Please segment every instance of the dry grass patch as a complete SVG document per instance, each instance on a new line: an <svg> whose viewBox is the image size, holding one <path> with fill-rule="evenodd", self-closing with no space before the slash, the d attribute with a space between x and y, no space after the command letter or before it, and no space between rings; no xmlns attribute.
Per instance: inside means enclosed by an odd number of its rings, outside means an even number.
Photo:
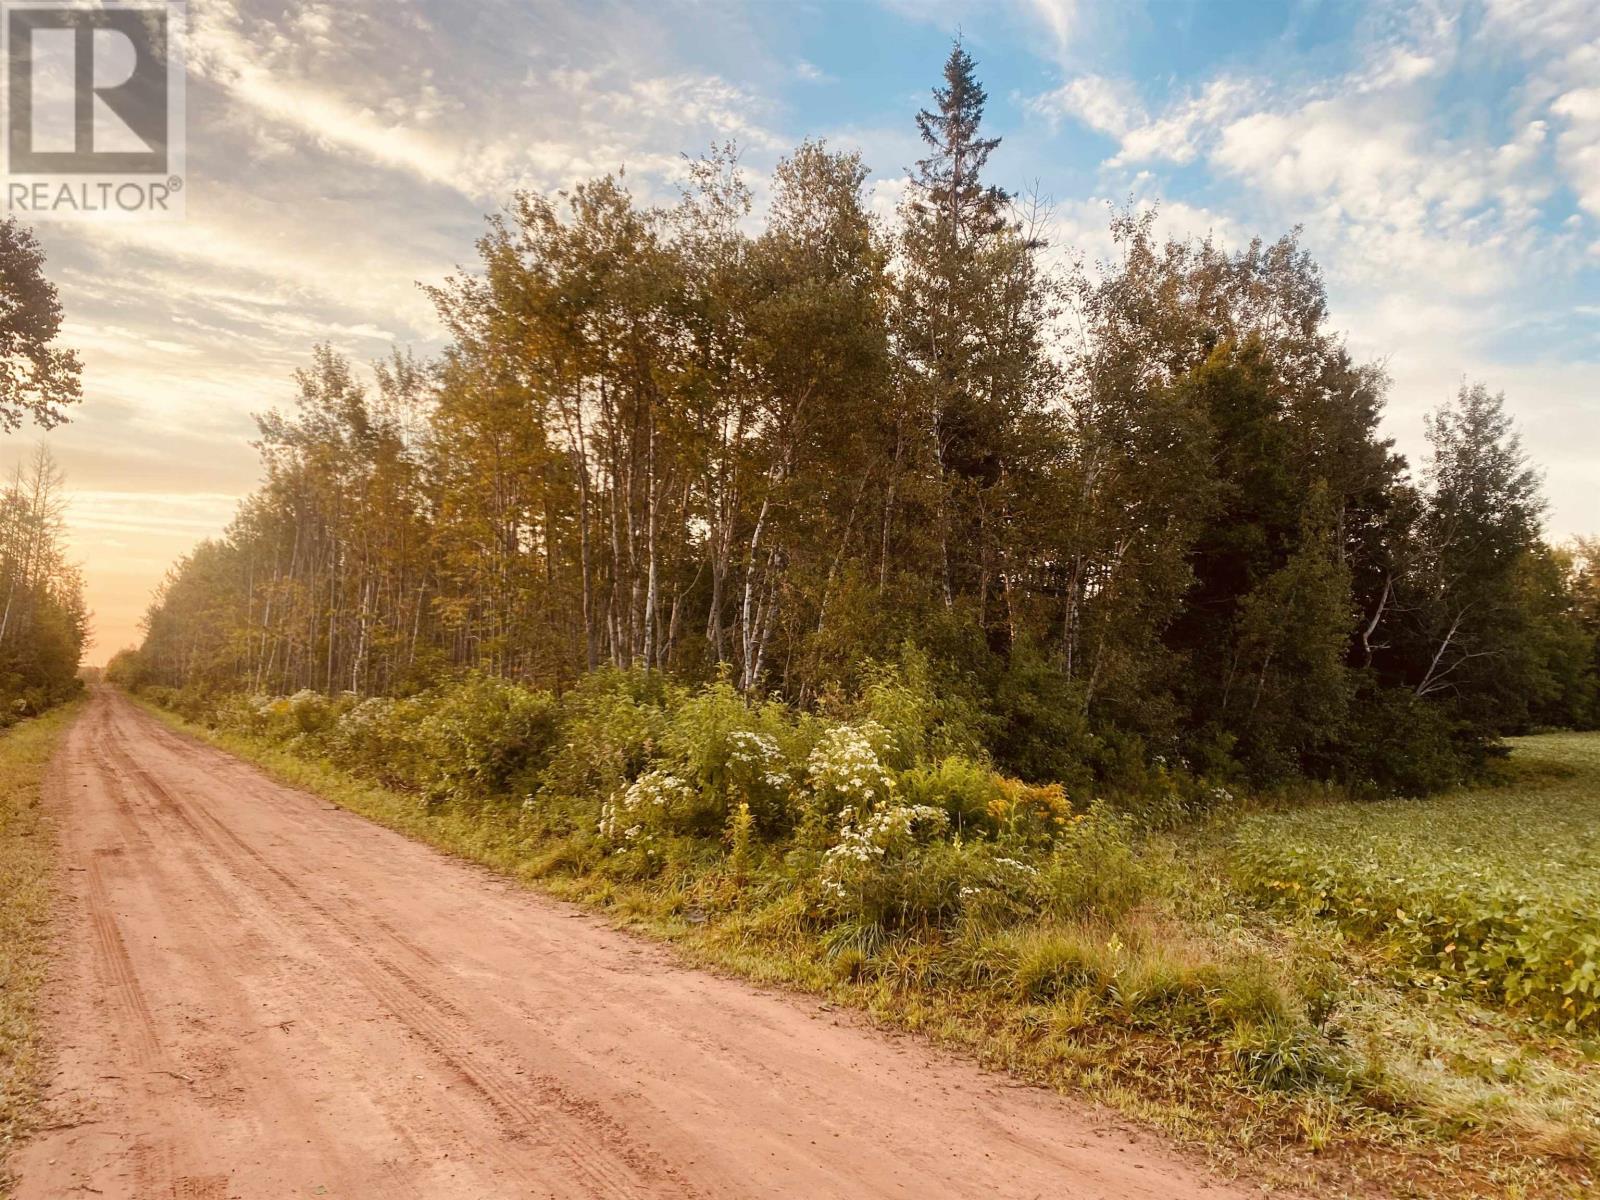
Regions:
<svg viewBox="0 0 1600 1200"><path fill-rule="evenodd" d="M79 705L73 704L0 733L0 1162L7 1160L14 1145L27 1133L35 1116L42 1051L37 1019L37 1000L48 966L54 857L53 833L41 805L40 786L49 760ZM0 1191L6 1186L6 1175L0 1170Z"/></svg>

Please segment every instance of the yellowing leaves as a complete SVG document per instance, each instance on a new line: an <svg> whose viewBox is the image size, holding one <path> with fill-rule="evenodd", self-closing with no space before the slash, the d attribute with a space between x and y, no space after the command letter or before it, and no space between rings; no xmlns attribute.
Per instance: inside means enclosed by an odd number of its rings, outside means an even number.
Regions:
<svg viewBox="0 0 1600 1200"><path fill-rule="evenodd" d="M1384 939L1408 955L1427 987L1458 987L1572 1030L1600 1028L1600 913L1592 899L1600 893L1600 736L1564 734L1521 739L1518 754L1537 769L1540 787L1521 790L1488 787L1422 800L1336 805L1254 817L1241 828L1235 855L1244 881L1260 898L1331 918L1351 933Z"/></svg>

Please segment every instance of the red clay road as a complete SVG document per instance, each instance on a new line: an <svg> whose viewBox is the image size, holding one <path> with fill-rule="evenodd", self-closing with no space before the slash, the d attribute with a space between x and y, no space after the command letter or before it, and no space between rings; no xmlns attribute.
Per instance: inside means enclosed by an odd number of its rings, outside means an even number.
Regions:
<svg viewBox="0 0 1600 1200"><path fill-rule="evenodd" d="M289 1197L454 1200L524 1197L1070 1197L1076 1200L1216 1200L1245 1194L1157 1144L1052 1093L1023 1087L806 999L773 993L677 965L671 953L278 783L228 755L175 733L110 690L100 689L66 738L46 790L58 822L65 903L46 1024L57 1055L46 1099L53 1127L14 1155L19 1199L278 1200Z"/></svg>

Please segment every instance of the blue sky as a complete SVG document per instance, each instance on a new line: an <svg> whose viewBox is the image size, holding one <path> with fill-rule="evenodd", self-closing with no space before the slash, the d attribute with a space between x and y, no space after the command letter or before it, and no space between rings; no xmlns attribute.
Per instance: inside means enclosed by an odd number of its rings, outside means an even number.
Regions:
<svg viewBox="0 0 1600 1200"><path fill-rule="evenodd" d="M1167 232L1212 235L1233 246L1296 228L1325 271L1335 320L1359 356L1385 361L1393 383L1388 428L1415 459L1423 415L1468 378L1504 391L1548 483L1551 536L1600 530L1600 10L1595 0L1486 0L1418 3L1111 0L561 3L545 0L199 0L190 9L187 220L179 225L50 225L40 230L86 365L87 399L75 423L47 437L72 478L78 551L86 563L101 658L136 638L136 618L169 562L200 537L218 532L256 477L250 414L289 400L292 373L319 339L367 362L400 345L436 349L439 332L418 287L469 261L484 218L517 187L552 189L622 166L641 196L670 198L685 155L734 137L754 178L805 136L864 151L876 208L888 217L919 149L912 121L959 30L989 92L994 182L1050 197L1055 250L1102 254L1109 202L1159 203ZM0 461L22 453L32 437L0 445Z"/></svg>

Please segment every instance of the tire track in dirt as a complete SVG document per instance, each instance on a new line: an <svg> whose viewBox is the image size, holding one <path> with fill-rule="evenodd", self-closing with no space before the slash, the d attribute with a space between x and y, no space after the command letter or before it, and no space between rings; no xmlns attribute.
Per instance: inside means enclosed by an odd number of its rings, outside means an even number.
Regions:
<svg viewBox="0 0 1600 1200"><path fill-rule="evenodd" d="M135 1062L146 1065L160 1055L160 1046L148 1003L141 989L123 939L110 906L101 872L101 864L106 858L120 855L122 851L115 849L96 850L88 868L88 885L90 914L101 974L112 1004L127 1018L117 1022L118 1027L127 1031Z"/></svg>
<svg viewBox="0 0 1600 1200"><path fill-rule="evenodd" d="M554 1078L533 1072L515 1073L499 1064L511 1060L508 1050L472 1028L470 1018L394 960L376 951L365 931L310 894L288 873L259 853L202 806L189 806L131 755L118 730L105 741L115 767L138 783L162 813L176 819L240 879L254 872L257 892L282 914L298 906L343 936L331 947L314 920L300 922L303 929L317 939L391 1013L436 1054L499 1115L510 1138L535 1142L541 1155L561 1160L588 1195L604 1197L687 1197L696 1194L676 1177L677 1171L640 1148L598 1106L574 1099ZM372 922L392 944L430 968L430 958L380 919Z"/></svg>
<svg viewBox="0 0 1600 1200"><path fill-rule="evenodd" d="M120 735L107 729L100 757L126 811L142 813L162 823L177 845L184 847L186 860L219 904L230 910L250 943L264 942L256 927L259 923L274 929L285 942L294 935L315 937L315 930L268 887L263 888L254 873L241 869L237 856L228 853L227 843L198 818L190 814L171 792L133 759L120 744ZM416 1152L470 1155L473 1149L468 1139L425 1133L421 1143L408 1128L397 1130L408 1149ZM325 938L318 939L325 972L349 973L350 941L333 947ZM503 1173L520 1178L532 1178L517 1162L489 1145L487 1155L496 1158ZM423 1196L396 1169L384 1195ZM128 799L124 785L129 774L153 803L136 807ZM278 883L303 898L291 879L251 855ZM458 1078L471 1079L456 1063L445 1060ZM326 921L328 915L318 904L308 903L313 912ZM383 1000L369 985L366 993ZM392 1003L389 1010L403 1019ZM370 983L371 975L360 973Z"/></svg>
<svg viewBox="0 0 1600 1200"><path fill-rule="evenodd" d="M47 791L58 813L68 894L51 1018L60 1063L51 1098L62 1124L16 1156L20 1200L92 1194L129 1200L253 1200L290 1195L475 1200L532 1197L1069 1197L1090 1200L1227 1200L1244 1195L1128 1129L1043 1092L1019 1088L904 1038L886 1039L850 1016L678 967L672 955L271 780L218 751L170 731L120 697L100 689L63 747Z"/></svg>
<svg viewBox="0 0 1600 1200"><path fill-rule="evenodd" d="M180 835L194 832L192 824L182 819L175 803L162 791L158 803L135 804L126 775L130 760L112 750L119 735L104 725L96 740L95 759L119 811L138 821L142 841L152 842L149 824L158 823L167 835L167 844L181 852L190 877L204 886L215 906L211 915L223 913L229 918L227 930L212 930L211 944L223 950L225 966L241 968L253 953L264 952L269 943L259 927L264 921L282 934L287 931L285 915L274 911L271 905L236 879L230 888L226 865L201 852L200 842ZM180 1180L176 1196L225 1196L227 1175ZM421 1193L396 1170L389 1170L384 1196L423 1198ZM320 1146L322 1159L333 1164L341 1158L337 1147L315 1126L305 1129L305 1140ZM408 1131L400 1130L401 1136L411 1150L421 1150ZM226 1063L213 1074L226 1074L232 1064ZM150 1185L150 1195L166 1195ZM462 1143L450 1148L465 1152L466 1146ZM330 968L337 966L336 957L327 961ZM186 1078L176 1072L167 1072L177 1078Z"/></svg>

